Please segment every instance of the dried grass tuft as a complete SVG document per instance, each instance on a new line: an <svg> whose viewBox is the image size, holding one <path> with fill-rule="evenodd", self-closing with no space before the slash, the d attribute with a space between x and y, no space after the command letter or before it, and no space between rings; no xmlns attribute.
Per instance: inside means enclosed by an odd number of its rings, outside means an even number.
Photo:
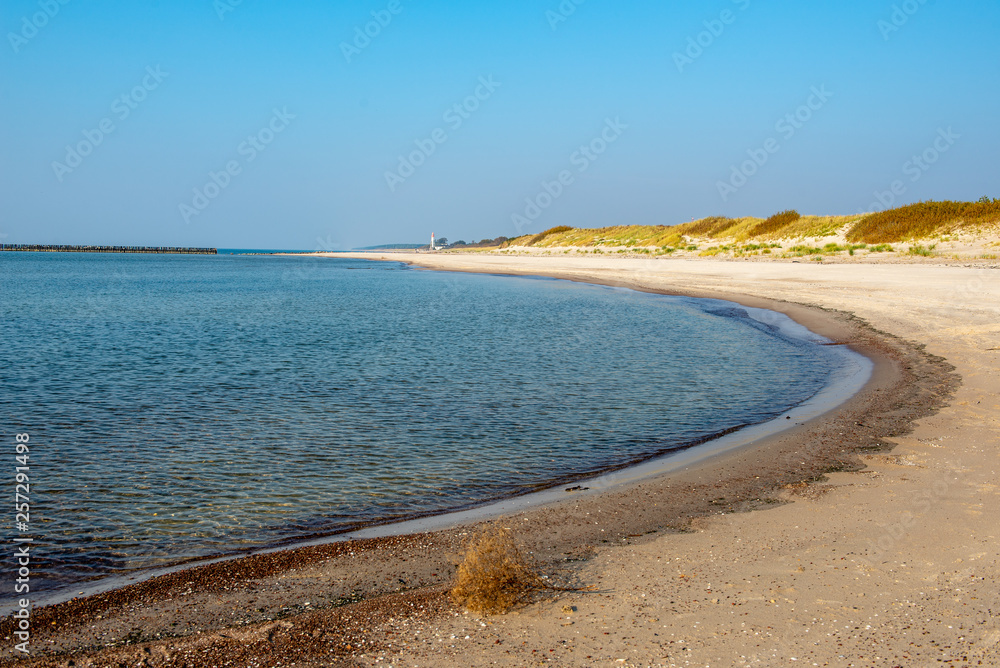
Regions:
<svg viewBox="0 0 1000 668"><path fill-rule="evenodd" d="M470 612L486 614L502 614L521 604L528 602L535 592L545 590L568 591L573 589L554 587L541 578L533 562L522 553L512 538L510 531L494 524L489 524L477 529L465 545L462 563L458 566L457 583L451 591L452 598L458 605L464 605Z"/></svg>

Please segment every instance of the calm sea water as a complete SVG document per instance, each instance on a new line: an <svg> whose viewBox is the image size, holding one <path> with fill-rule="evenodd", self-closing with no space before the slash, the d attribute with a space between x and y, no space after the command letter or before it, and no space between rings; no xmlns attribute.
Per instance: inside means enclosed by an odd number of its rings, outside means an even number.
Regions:
<svg viewBox="0 0 1000 668"><path fill-rule="evenodd" d="M9 466L14 466L14 433L30 432L31 523L27 535L35 538L35 586L50 589L89 578L340 532L357 524L455 509L564 482L675 449L739 425L761 422L810 397L821 388L837 364L827 348L782 336L727 303L659 296L552 280L429 272L388 263L315 258L2 253L0 257L0 334L5 362L0 370L0 429Z"/></svg>

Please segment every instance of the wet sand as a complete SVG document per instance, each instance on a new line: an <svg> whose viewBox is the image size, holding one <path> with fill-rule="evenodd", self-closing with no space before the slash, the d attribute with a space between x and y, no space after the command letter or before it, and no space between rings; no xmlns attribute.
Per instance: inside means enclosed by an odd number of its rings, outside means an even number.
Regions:
<svg viewBox="0 0 1000 668"><path fill-rule="evenodd" d="M35 611L32 621L34 659L22 665L277 665L619 665L929 665L941 659L956 665L994 665L998 662L996 521L1000 497L995 473L997 424L1000 293L996 269L912 265L818 266L814 264L423 254L389 256L439 269L547 275L677 294L718 297L784 312L802 324L874 359L876 369L867 387L838 410L755 445L674 473L595 496L567 496L567 501L511 516L508 523L554 578L597 586L597 592L564 594L512 614L479 620L455 610L445 596L466 527L425 534L305 548L198 567L111 592ZM9 618L0 633L10 636Z"/></svg>

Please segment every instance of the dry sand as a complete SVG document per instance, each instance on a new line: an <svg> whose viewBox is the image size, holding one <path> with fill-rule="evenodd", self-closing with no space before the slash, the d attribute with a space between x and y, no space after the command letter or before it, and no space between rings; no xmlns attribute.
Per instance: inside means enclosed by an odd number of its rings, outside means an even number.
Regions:
<svg viewBox="0 0 1000 668"><path fill-rule="evenodd" d="M1000 665L1000 596L997 591L1000 488L996 475L1000 398L1000 272L989 267L672 260L431 254L381 255L440 269L549 275L675 293L722 297L785 312L809 327L852 345L877 361L869 387L839 410L764 443L676 474L597 496L585 496L509 518L519 535L552 575L599 589L543 599L513 614L480 619L454 608L445 595L464 528L368 543L315 547L188 570L128 588L34 612L32 647L38 657L23 665L268 666L529 666L861 666ZM800 483L830 469L840 469L811 485ZM355 593L375 599L342 606Z"/></svg>

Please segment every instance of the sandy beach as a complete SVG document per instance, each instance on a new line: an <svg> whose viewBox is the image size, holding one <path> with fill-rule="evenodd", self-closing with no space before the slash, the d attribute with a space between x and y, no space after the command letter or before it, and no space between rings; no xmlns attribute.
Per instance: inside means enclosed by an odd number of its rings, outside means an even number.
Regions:
<svg viewBox="0 0 1000 668"><path fill-rule="evenodd" d="M33 612L31 659L15 657L8 639L0 665L75 666L375 666L777 666L983 666L1000 665L997 520L1000 504L996 449L1000 439L1000 270L990 264L757 262L579 257L368 253L356 257L402 261L430 269L549 276L673 294L722 298L777 311L873 359L876 371L866 388L837 410L757 444L672 474L598 495L583 495L506 518L516 535L555 579L596 589L547 597L509 615L479 618L455 607L445 595L468 527L355 543L336 543L206 565ZM11 619L5 619L0 634L12 638Z"/></svg>

